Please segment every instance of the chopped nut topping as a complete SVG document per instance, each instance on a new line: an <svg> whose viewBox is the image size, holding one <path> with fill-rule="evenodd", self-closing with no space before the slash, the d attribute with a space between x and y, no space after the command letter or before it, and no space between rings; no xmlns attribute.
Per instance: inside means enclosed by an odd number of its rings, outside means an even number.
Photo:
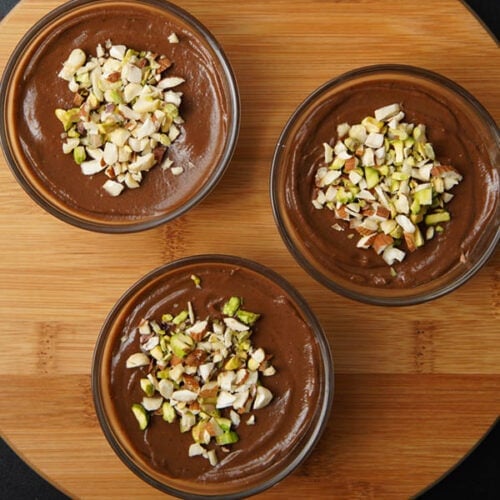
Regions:
<svg viewBox="0 0 500 500"><path fill-rule="evenodd" d="M126 366L131 369L140 368L144 374L139 381L144 397L140 403L134 403L131 408L142 430L162 420L171 423L178 421L181 433L190 431L194 442L188 449L188 456L203 456L212 465L218 464L217 449L227 453L230 445L238 441L239 437L236 430L243 420L241 415L246 415L245 423L252 426L255 422L254 411L260 410L271 403L274 394L262 384L261 377L273 376L277 371L270 361L270 356L261 348L256 348L251 341L254 325L261 315L242 308L243 302L239 297L231 297L224 303L218 317L198 319L192 305L188 303L186 309L176 314L162 314L161 321L142 319L137 328L140 335L140 351L133 354L126 360ZM198 276L190 275L197 288L201 284Z"/></svg>
<svg viewBox="0 0 500 500"><path fill-rule="evenodd" d="M375 110L374 115L365 117L360 123L353 125L342 123L337 128L338 139L334 146L324 143L324 161L316 171L313 205L318 210L326 208L332 211L336 220L345 221L343 225L336 223L331 227L338 231L349 228L359 233L360 237L356 244L358 248L372 248L390 266L405 259L406 251L413 252L444 229L440 224L451 219L450 213L443 207L454 197L449 191L462 180L462 175L451 166L442 164L437 160L432 144L427 141L425 125L403 122L405 115L399 104L394 103ZM355 235L351 233L347 236L351 238Z"/></svg>
<svg viewBox="0 0 500 500"><path fill-rule="evenodd" d="M121 45L113 45L108 39L103 47L100 43L96 49L96 56L88 56L82 49L74 49L64 63L59 76L68 82L69 89L74 93L73 108L55 110L56 117L60 120L64 128L63 153L68 154L72 153L74 160L80 167L83 175L94 175L103 171L109 179L102 186L111 196L118 196L125 188L134 189L139 187L143 179L143 173L164 162L166 171L173 163L166 156L167 149L181 133L179 127L183 122L179 109L183 93L175 89L185 81L182 77L167 74L174 64L167 57L147 51L140 52ZM182 166L169 169L173 175L181 175L184 170Z"/></svg>

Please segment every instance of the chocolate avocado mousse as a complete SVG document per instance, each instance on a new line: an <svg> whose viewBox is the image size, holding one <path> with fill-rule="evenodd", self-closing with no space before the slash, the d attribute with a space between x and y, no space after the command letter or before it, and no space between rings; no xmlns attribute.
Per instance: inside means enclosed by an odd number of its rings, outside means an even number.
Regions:
<svg viewBox="0 0 500 500"><path fill-rule="evenodd" d="M262 490L288 474L311 448L324 424L331 399L330 362L327 346L315 320L293 293L269 273L232 258L194 258L183 265L169 265L132 290L108 319L97 345L94 367L94 388L98 413L107 435L117 436L118 443L112 438L111 443L120 455L129 457L144 475L169 491L211 495L221 495ZM258 393L238 388L241 380L247 380L254 374ZM218 349L218 334L225 338L226 349L220 357ZM174 393L165 390L170 376L174 381ZM195 414L190 423L183 415L188 408ZM212 400L207 395L207 386L216 385ZM213 438L200 436L200 429L211 431ZM232 397L227 382L228 377L234 382ZM175 374L179 370L188 376L185 380ZM239 345L232 351L230 336ZM161 399L156 406L149 406L154 398ZM246 392L243 403L238 401L241 392ZM194 368L190 365L193 358L198 358ZM148 380L154 382L148 393ZM156 330L161 340L154 341ZM150 351L149 359L140 360ZM259 391L266 395L259 400Z"/></svg>
<svg viewBox="0 0 500 500"><path fill-rule="evenodd" d="M389 290L410 290L442 278L448 273L455 275L473 268L491 243L491 232L485 229L494 224L498 200L498 176L494 159L498 152L498 137L495 144L494 124L489 117L483 119L462 96L431 79L389 70L382 77L368 71L357 79L340 79L338 89L333 85L320 91L300 108L289 124L277 148L273 175L274 209L286 240L303 264L321 281L338 284L340 290L352 296L363 295L367 289ZM329 209L317 210L329 204L326 187L318 199L318 172L322 167L326 173L325 146L334 160L339 139L351 132L348 127L375 122L374 111L386 108L404 112L404 120L424 130L437 163L453 170L456 180L446 196L446 205L439 208L448 219L440 225L434 224L417 248L408 248L401 234L395 238L402 239L404 252L398 259L385 259L360 237L367 233L359 232L336 211L341 206L364 211L370 202L363 200L360 205L350 206L335 199ZM364 189L368 199L380 200L379 195L387 202L392 193L379 193L377 185L382 179L382 170L388 168L372 162L373 168L363 166L364 157L355 160L361 172L373 169L375 180L366 178L369 189ZM340 168L337 173L347 180L341 187L342 193L359 180ZM374 133L383 140L373 148L371 160L384 140L383 134ZM346 158L355 156L342 145ZM388 215L395 208L386 202ZM333 179L335 172L334 164L330 170ZM437 204L435 197L427 203ZM402 178L393 182L398 187ZM415 166L424 165L425 160Z"/></svg>
<svg viewBox="0 0 500 500"><path fill-rule="evenodd" d="M179 215L206 195L215 184L230 159L237 133L239 107L237 93L230 68L217 43L204 27L182 10L163 2L147 1L104 1L100 2L76 2L53 12L40 29L34 30L11 63L9 80L6 84L4 102L8 124L4 148L16 174L27 191L46 208L64 219L91 229L116 231L149 227ZM66 132L56 114L75 107L75 92L70 90L67 79L61 78L63 66L73 52L83 51L87 56L97 58L96 49L111 45L135 51L139 54L149 53L169 61L170 69L160 77L173 76L176 80L174 89L163 89L180 102L176 134L165 155L174 169L157 166L143 175L139 186L135 184L117 196L111 196L103 187L103 173L84 175L72 156L63 151L63 143L72 141L71 130Z"/></svg>

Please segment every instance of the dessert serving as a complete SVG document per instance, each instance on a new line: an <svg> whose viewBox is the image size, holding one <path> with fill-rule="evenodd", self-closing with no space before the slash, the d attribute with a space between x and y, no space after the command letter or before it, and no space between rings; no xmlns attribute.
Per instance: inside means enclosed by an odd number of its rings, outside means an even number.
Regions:
<svg viewBox="0 0 500 500"><path fill-rule="evenodd" d="M110 232L132 231L149 228L172 219L184 213L204 198L220 179L232 156L239 128L239 97L232 71L222 49L209 31L188 13L170 3L152 0L132 1L83 1L70 2L51 12L32 28L20 42L7 65L0 89L2 125L1 141L9 166L25 190L45 209L64 220L87 229Z"/></svg>
<svg viewBox="0 0 500 500"><path fill-rule="evenodd" d="M93 390L97 413L106 437L118 455L134 472L154 486L174 495L243 497L262 491L285 477L311 452L326 424L333 395L332 365L328 344L319 325L304 301L284 280L271 271L252 262L225 256L197 256L176 261L154 271L134 285L119 301L104 324L95 349L93 368Z"/></svg>
<svg viewBox="0 0 500 500"><path fill-rule="evenodd" d="M311 95L296 111L285 128L276 148L271 177L271 192L274 214L284 240L298 261L317 279L330 288L352 298L373 303L401 305L429 300L452 290L472 276L485 262L495 247L499 236L498 193L499 134L495 123L481 105L461 87L438 75L413 67L388 65L364 68L346 74L326 84Z"/></svg>

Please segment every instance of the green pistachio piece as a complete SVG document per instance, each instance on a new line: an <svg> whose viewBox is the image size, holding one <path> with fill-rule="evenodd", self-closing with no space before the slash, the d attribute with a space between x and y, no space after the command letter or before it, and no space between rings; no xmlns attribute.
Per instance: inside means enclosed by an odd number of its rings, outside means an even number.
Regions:
<svg viewBox="0 0 500 500"><path fill-rule="evenodd" d="M221 446L232 444L233 444L239 441L239 437L237 433L234 431L225 431L225 432L217 436L216 437L216 443Z"/></svg>
<svg viewBox="0 0 500 500"><path fill-rule="evenodd" d="M230 419L229 418L219 417L215 417L215 419L216 421L223 431L227 432L228 431L231 429L232 423Z"/></svg>
<svg viewBox="0 0 500 500"><path fill-rule="evenodd" d="M177 333L171 336L170 345L174 354L179 357L183 358L192 350L193 346L193 342L192 338L187 335L181 333Z"/></svg>
<svg viewBox="0 0 500 500"><path fill-rule="evenodd" d="M242 362L240 358L237 355L233 356L225 363L224 368L224 369L229 371L232 370L236 370L242 366Z"/></svg>
<svg viewBox="0 0 500 500"><path fill-rule="evenodd" d="M236 312L236 317L241 321L246 324L250 326L253 326L258 319L260 318L260 314L240 309Z"/></svg>
<svg viewBox="0 0 500 500"><path fill-rule="evenodd" d="M443 222L447 222L450 221L451 217L449 212L447 211L444 211L440 212L436 212L425 216L425 224L428 225L436 225ZM437 227L436 230L437 232Z"/></svg>
<svg viewBox="0 0 500 500"><path fill-rule="evenodd" d="M196 287L197 288L201 288L201 281L200 277L194 274L193 273L190 277Z"/></svg>
<svg viewBox="0 0 500 500"><path fill-rule="evenodd" d="M163 420L169 423L173 423L176 418L176 413L174 407L168 401L164 401L162 405L162 416Z"/></svg>
<svg viewBox="0 0 500 500"><path fill-rule="evenodd" d="M58 108L54 111L56 116L62 124L65 131L67 131L71 128L74 123L78 122L80 114L79 108L73 108L66 110Z"/></svg>
<svg viewBox="0 0 500 500"><path fill-rule="evenodd" d="M145 394L149 397L153 396L155 392L155 388L152 382L147 378L141 378L140 383L141 388Z"/></svg>
<svg viewBox="0 0 500 500"><path fill-rule="evenodd" d="M183 310L172 319L172 323L177 326L184 322L188 318L189 314L190 313L186 310Z"/></svg>
<svg viewBox="0 0 500 500"><path fill-rule="evenodd" d="M141 430L145 430L148 427L150 418L149 414L141 404L135 403L133 403L131 409L138 423Z"/></svg>
<svg viewBox="0 0 500 500"><path fill-rule="evenodd" d="M86 151L84 147L82 146L78 146L74 148L73 153L73 157L75 162L79 165L85 161L86 157Z"/></svg>
<svg viewBox="0 0 500 500"><path fill-rule="evenodd" d="M222 312L225 316L231 316L231 317L235 315L241 305L241 300L239 297L233 296L223 305Z"/></svg>
<svg viewBox="0 0 500 500"><path fill-rule="evenodd" d="M365 170L365 174L367 185L367 189L370 189L374 187L379 183L380 177L378 170L372 167L366 167Z"/></svg>

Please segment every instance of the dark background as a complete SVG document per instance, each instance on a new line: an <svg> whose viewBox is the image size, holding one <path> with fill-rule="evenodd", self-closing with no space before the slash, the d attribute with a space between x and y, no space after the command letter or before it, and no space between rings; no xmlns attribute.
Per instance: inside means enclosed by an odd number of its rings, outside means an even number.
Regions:
<svg viewBox="0 0 500 500"><path fill-rule="evenodd" d="M415 499L422 500L445 500L449 499L458 500L500 500L500 417L498 417L487 434L470 453L469 455L444 477L424 492L416 495ZM7 444L4 440L0 438L0 499L11 500L63 500L67 498L39 476L22 461ZM475 12L498 43L500 39L500 0L467 0L466 4ZM17 2L17 0L0 0L0 19L2 19Z"/></svg>

